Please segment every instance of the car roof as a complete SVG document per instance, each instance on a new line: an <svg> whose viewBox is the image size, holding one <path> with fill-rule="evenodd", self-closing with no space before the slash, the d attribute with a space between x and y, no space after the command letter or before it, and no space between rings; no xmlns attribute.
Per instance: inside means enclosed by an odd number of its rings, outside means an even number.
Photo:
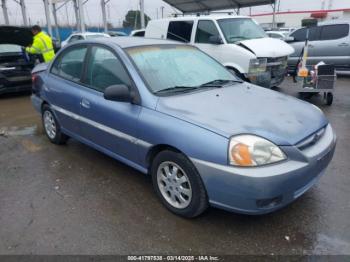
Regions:
<svg viewBox="0 0 350 262"><path fill-rule="evenodd" d="M319 26L326 25L344 24L350 24L350 20L338 19L333 19L335 20L331 20L320 22L318 24Z"/></svg>
<svg viewBox="0 0 350 262"><path fill-rule="evenodd" d="M101 38L93 40L87 41L89 42L104 43L112 43L116 44L122 48L136 47L139 46L160 45L172 44L173 45L185 45L185 43L175 41L158 39L149 38L137 37L132 37L126 36L124 37L123 37Z"/></svg>
<svg viewBox="0 0 350 262"><path fill-rule="evenodd" d="M251 17L247 16L230 15L226 14L212 14L208 15L188 15L184 16L172 17L160 19L151 20L152 22L157 21L178 21L197 20L212 20L225 19L229 19L234 18L232 19L241 18L247 18L252 19Z"/></svg>
<svg viewBox="0 0 350 262"><path fill-rule="evenodd" d="M105 33L97 32L75 32L70 35L106 35Z"/></svg>

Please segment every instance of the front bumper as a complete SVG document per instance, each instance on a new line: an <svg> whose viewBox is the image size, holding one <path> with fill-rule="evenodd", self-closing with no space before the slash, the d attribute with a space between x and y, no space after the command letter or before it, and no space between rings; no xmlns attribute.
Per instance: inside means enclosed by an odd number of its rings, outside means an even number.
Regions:
<svg viewBox="0 0 350 262"><path fill-rule="evenodd" d="M287 72L287 57L278 57L276 58L267 58L267 63L266 72L264 72L257 74L252 75L248 74L246 76L250 81L251 83L264 87L271 88L280 85L283 81Z"/></svg>
<svg viewBox="0 0 350 262"><path fill-rule="evenodd" d="M334 154L336 142L336 137L330 125L329 124L322 138L314 145L302 150L302 158L299 149L293 146L287 146L281 147L289 158L285 161L280 163L261 167L247 168L242 168L216 164L196 159L192 159L193 162L200 174L205 185L209 199L210 205L231 211L248 214L262 214L271 212L281 208L292 202L312 187L323 173L330 162Z"/></svg>
<svg viewBox="0 0 350 262"><path fill-rule="evenodd" d="M22 84L10 86L1 85L0 83L0 95L10 93L24 92L31 91L32 87L31 88L31 83L27 84Z"/></svg>

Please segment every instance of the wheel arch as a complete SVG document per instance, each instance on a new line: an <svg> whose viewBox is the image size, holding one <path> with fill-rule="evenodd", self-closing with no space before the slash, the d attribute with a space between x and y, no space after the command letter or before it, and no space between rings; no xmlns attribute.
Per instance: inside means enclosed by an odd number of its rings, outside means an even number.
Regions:
<svg viewBox="0 0 350 262"><path fill-rule="evenodd" d="M151 147L148 151L146 155L146 159L145 160L148 170L150 170L150 167L153 161L153 160L160 152L168 150L183 154L184 156L188 158L185 153L182 152L182 151L175 147L167 144L159 144Z"/></svg>

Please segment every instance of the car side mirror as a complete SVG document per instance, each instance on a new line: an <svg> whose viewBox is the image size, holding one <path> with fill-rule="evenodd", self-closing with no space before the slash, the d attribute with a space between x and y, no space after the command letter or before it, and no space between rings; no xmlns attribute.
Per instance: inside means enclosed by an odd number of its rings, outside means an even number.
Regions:
<svg viewBox="0 0 350 262"><path fill-rule="evenodd" d="M130 91L128 86L123 84L119 84L117 85L113 85L106 88L104 94L104 98L107 100L122 102L132 102L134 97Z"/></svg>
<svg viewBox="0 0 350 262"><path fill-rule="evenodd" d="M220 35L215 35L217 36L210 36L209 39L209 43L212 44L220 45L223 44L223 41Z"/></svg>
<svg viewBox="0 0 350 262"><path fill-rule="evenodd" d="M285 42L287 42L288 43L296 41L294 40L296 39L292 36L287 36L286 38L285 36L285 40L284 38Z"/></svg>

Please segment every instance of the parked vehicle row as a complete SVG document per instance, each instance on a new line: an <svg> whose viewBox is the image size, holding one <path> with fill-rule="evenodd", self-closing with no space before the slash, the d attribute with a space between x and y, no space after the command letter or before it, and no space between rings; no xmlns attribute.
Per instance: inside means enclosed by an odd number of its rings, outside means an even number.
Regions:
<svg viewBox="0 0 350 262"><path fill-rule="evenodd" d="M145 37L150 38L167 39L179 41L192 44L216 59L229 69L234 72L242 78L248 80L252 83L266 87L278 86L283 80L286 72L287 58L294 51L292 47L281 40L269 38L261 27L251 18L243 16L221 15L209 15L207 16L189 16L156 20L151 20L146 29Z"/></svg>
<svg viewBox="0 0 350 262"><path fill-rule="evenodd" d="M33 39L32 34L29 29L9 26L0 26L0 94L22 91L31 91L31 71L34 66L34 61L35 57L26 53L23 47L30 45Z"/></svg>
<svg viewBox="0 0 350 262"><path fill-rule="evenodd" d="M70 136L152 177L154 189L162 202L171 212L186 217L194 217L202 213L209 205L232 211L249 214L262 214L277 210L292 202L308 190L324 172L332 158L335 149L336 137L329 122L318 108L300 100L243 81L233 75L221 64L195 47L173 41L128 37L90 40L71 44L60 51L52 63L38 65L33 71L33 87L32 104L41 115L44 129L49 140L57 144L65 143Z"/></svg>

